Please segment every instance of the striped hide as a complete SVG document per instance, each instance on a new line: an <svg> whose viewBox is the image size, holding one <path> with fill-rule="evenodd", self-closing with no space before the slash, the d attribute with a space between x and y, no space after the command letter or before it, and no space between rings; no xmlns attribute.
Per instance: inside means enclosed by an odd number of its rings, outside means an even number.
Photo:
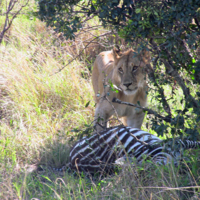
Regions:
<svg viewBox="0 0 200 200"><path fill-rule="evenodd" d="M140 163L145 159L151 159L154 163L165 164L173 160L174 156L180 156L180 152L174 152L168 147L163 146L163 141L159 138L147 132L134 128L120 126L109 128L99 133L95 133L90 137L85 137L78 141L72 148L70 152L70 164L71 168L80 171L88 172L92 173L111 169L114 167L113 163L119 158L123 157L127 158L134 157ZM195 148L200 146L200 142L186 141L177 140L183 149L191 148Z"/></svg>

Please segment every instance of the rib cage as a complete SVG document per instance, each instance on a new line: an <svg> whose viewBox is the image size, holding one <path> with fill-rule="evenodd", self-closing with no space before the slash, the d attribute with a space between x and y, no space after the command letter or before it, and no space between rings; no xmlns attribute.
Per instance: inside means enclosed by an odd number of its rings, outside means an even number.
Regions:
<svg viewBox="0 0 200 200"><path fill-rule="evenodd" d="M73 147L70 152L70 164L71 168L81 171L86 171L91 173L99 171L106 170L113 168L113 164L118 158L125 157L135 157L139 164L145 159L152 159L153 162L161 164L166 164L174 159L176 165L176 157L181 155L181 151L175 152L170 148L166 148L163 144L163 141L159 138L147 132L134 128L119 126L106 129L106 130L99 133L96 133L90 137L83 138L76 143ZM184 149L200 147L200 142L196 142L187 140L185 141L179 140L175 142L177 142L181 145L182 149Z"/></svg>

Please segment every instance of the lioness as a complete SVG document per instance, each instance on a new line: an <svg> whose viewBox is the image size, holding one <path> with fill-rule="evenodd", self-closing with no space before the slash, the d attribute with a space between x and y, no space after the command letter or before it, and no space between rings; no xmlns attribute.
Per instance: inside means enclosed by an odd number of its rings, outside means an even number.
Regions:
<svg viewBox="0 0 200 200"><path fill-rule="evenodd" d="M125 126L133 127L140 129L145 115L142 110L137 108L111 102L114 97L124 101L136 104L138 103L142 106L146 106L147 100L147 90L146 77L147 65L150 61L150 56L148 51L144 50L138 54L131 49L123 53L115 48L111 51L102 52L98 55L94 63L94 66L92 74L92 81L93 87L95 94L96 107L95 112L95 126L98 120L101 125L96 126L96 130L101 131L102 127L106 127L106 122L116 111L118 115L122 120ZM118 91L118 94L114 89L115 87ZM106 100L105 95L107 98Z"/></svg>

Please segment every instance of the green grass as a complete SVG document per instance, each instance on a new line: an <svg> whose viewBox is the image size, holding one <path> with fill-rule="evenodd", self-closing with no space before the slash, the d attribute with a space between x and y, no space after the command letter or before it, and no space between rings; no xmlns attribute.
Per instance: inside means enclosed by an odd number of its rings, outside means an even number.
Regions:
<svg viewBox="0 0 200 200"><path fill-rule="evenodd" d="M15 20L12 26L5 36L4 41L0 48L0 114L1 118L0 125L0 199L79 199L188 199L190 195L189 191L185 191L180 187L191 186L200 186L199 173L199 162L195 151L190 155L193 162L183 166L184 173L180 174L180 169L175 169L171 166L165 167L159 167L148 163L138 169L124 169L113 176L108 176L100 180L97 177L93 180L83 174L81 175L75 175L71 172L64 172L64 173L53 171L52 167L60 167L68 162L69 149L73 144L78 133L70 131L73 129L85 129L88 125L92 123L94 112L93 90L91 86L90 73L88 69L88 52L85 52L80 61L77 59L65 67L60 73L56 72L71 60L71 53L69 45L73 41L67 41L61 37L50 28L47 28L44 23L40 21L31 15L31 11L35 9L35 4L30 3L25 10L26 15L19 15ZM192 188L186 190L192 191L191 196L200 192L200 188ZM38 171L34 171L34 165L39 163L40 167ZM0 17L0 27L3 22L3 17ZM95 34L100 34L101 30L95 30ZM136 178L134 170L138 173L138 178ZM84 106L91 101L88 107ZM88 75L83 79L83 74ZM90 36L84 35L84 39Z"/></svg>

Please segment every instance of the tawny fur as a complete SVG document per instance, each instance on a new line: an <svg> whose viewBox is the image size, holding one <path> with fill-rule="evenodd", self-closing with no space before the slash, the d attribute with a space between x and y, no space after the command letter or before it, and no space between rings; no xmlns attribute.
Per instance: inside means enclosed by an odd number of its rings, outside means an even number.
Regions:
<svg viewBox="0 0 200 200"><path fill-rule="evenodd" d="M141 106L146 106L147 102L147 89L146 78L147 66L150 61L150 57L149 52L144 50L138 54L131 49L123 53L119 53L115 48L111 51L102 52L98 55L94 63L94 66L92 74L92 81L93 87L95 94L96 107L95 112L95 125L99 117L104 119L99 121L103 127L106 127L106 122L115 112L111 105L112 99L115 97L123 101L135 104L139 102ZM115 103L112 103L118 115L122 120L125 126L136 128L141 128L142 123L144 118L144 114L142 110L132 107ZM118 88L119 93L113 92L109 86L111 81L116 89ZM102 129L100 126L96 126L97 130L99 131ZM105 94L109 101L105 100Z"/></svg>

